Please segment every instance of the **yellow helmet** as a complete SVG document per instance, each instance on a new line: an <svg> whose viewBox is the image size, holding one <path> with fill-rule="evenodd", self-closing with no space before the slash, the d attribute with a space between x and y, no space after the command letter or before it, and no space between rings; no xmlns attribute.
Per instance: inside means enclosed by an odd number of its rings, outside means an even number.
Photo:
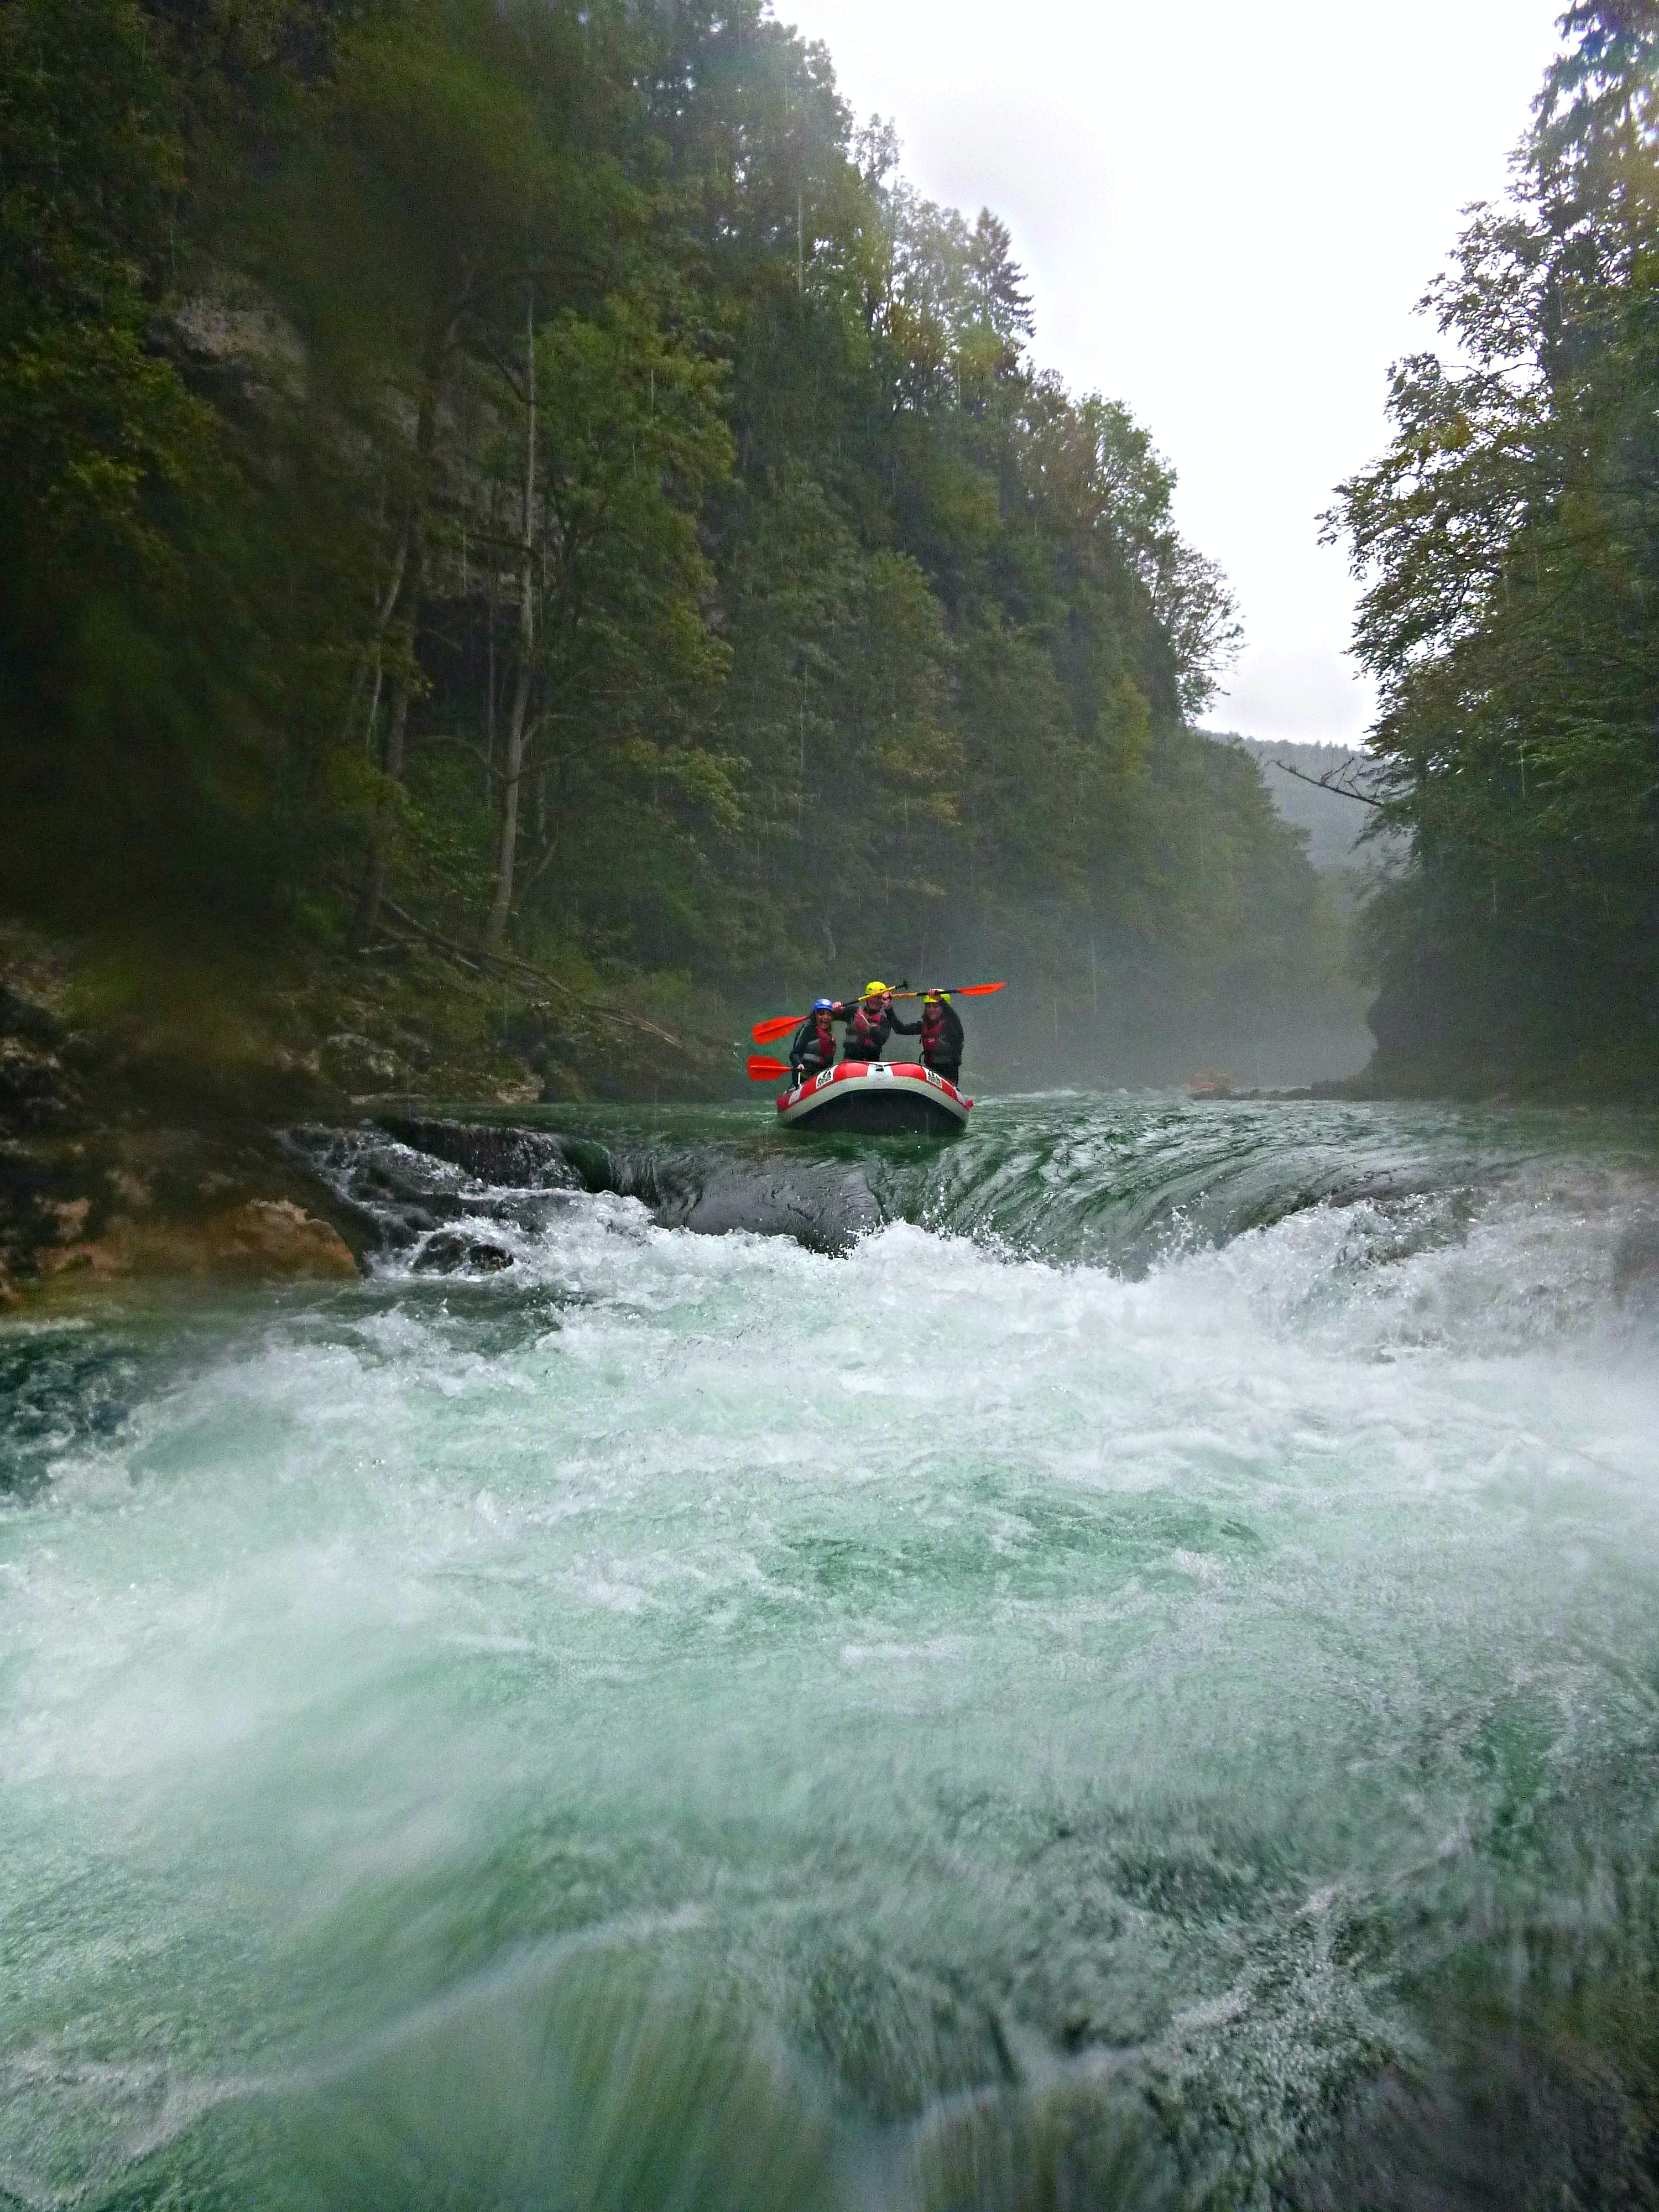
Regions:
<svg viewBox="0 0 1659 2212"><path fill-rule="evenodd" d="M931 992L924 994L923 1004L927 1005L945 1003L945 994Z"/></svg>
<svg viewBox="0 0 1659 2212"><path fill-rule="evenodd" d="M880 981L872 981L866 985L863 996L866 998L884 995L889 987Z"/></svg>

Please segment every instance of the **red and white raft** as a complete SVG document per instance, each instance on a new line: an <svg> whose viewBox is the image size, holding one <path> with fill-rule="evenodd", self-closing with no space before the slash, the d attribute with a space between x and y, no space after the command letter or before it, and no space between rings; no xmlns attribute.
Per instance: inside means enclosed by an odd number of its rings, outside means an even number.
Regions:
<svg viewBox="0 0 1659 2212"><path fill-rule="evenodd" d="M962 1095L951 1082L917 1063L849 1061L812 1078L776 1099L780 1126L805 1127L827 1133L946 1134L966 1125L974 1102Z"/></svg>

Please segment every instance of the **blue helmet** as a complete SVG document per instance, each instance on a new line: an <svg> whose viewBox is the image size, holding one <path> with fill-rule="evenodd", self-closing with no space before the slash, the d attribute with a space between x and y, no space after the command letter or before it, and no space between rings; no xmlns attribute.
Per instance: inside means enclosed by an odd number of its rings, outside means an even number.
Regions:
<svg viewBox="0 0 1659 2212"><path fill-rule="evenodd" d="M833 1010L835 1002L828 997L821 997L814 1000L811 1010L813 1012Z"/></svg>

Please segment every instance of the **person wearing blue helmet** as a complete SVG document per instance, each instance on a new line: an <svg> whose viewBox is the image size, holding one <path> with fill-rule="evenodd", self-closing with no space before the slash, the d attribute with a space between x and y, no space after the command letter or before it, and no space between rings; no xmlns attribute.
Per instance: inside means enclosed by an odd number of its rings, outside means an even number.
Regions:
<svg viewBox="0 0 1659 2212"><path fill-rule="evenodd" d="M823 996L814 1001L811 1012L793 1035L789 1053L792 1088L832 1067L836 1055L833 1021L846 1018L845 1009L836 1002Z"/></svg>

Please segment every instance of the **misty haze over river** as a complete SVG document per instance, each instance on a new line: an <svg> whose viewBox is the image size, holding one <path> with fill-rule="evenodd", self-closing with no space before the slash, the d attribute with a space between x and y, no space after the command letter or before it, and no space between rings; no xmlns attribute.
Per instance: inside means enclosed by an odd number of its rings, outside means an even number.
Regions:
<svg viewBox="0 0 1659 2212"><path fill-rule="evenodd" d="M989 1100L961 1142L783 1146L757 1109L532 1110L520 1137L308 1133L309 1155L384 1225L385 1251L362 1286L69 1307L8 1328L0 1527L0 2201L39 2207L985 2207L1510 2203L1596 2176L1609 2201L1637 2142L1616 2058L1585 2041L1651 1974L1659 1701L1659 1149L1650 1117L1350 1103L1206 1103L1121 1094Z"/></svg>

